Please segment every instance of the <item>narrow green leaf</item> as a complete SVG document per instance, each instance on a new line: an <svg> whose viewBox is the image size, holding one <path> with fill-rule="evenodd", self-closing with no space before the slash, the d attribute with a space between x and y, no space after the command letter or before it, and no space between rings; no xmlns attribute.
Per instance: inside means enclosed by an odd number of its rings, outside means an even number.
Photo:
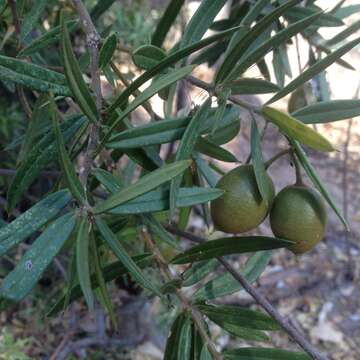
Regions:
<svg viewBox="0 0 360 360"><path fill-rule="evenodd" d="M124 149L135 148L166 143L181 139L192 117L179 118L164 120L157 122L153 122L126 130L112 136L106 146L112 148ZM220 123L215 134L208 137L209 140L219 145L223 144L229 141L237 135L240 126L239 113L238 109L233 106L227 106L225 110ZM206 134L210 132L216 121L216 111L211 111L211 115L201 123L200 130L200 134Z"/></svg>
<svg viewBox="0 0 360 360"><path fill-rule="evenodd" d="M268 315L258 311L234 305L222 305L218 306L210 305L197 305L197 309L204 314L210 319L221 326L222 324L226 323L235 325L239 325L243 324L248 328L260 330L280 330L280 325Z"/></svg>
<svg viewBox="0 0 360 360"><path fill-rule="evenodd" d="M180 11L185 1L186 0L171 0L168 5L157 26L151 40L151 44L155 46L161 47L169 31Z"/></svg>
<svg viewBox="0 0 360 360"><path fill-rule="evenodd" d="M121 190L124 186L120 179L111 173L107 171L100 168L98 168L94 170L94 174L97 180L108 190L113 193L114 193Z"/></svg>
<svg viewBox="0 0 360 360"><path fill-rule="evenodd" d="M136 66L142 69L149 70L155 66L160 62L166 58L166 52L160 48L153 45L142 45L136 49L132 54L133 61Z"/></svg>
<svg viewBox="0 0 360 360"><path fill-rule="evenodd" d="M178 342L177 359L180 360L190 360L191 358L192 340L192 324L191 317L188 313L185 317L184 321L182 322Z"/></svg>
<svg viewBox="0 0 360 360"><path fill-rule="evenodd" d="M336 11L334 14L336 17L342 20L350 16L358 13L359 11L360 13L360 4L352 4L354 5L350 5L342 7L336 10Z"/></svg>
<svg viewBox="0 0 360 360"><path fill-rule="evenodd" d="M99 69L103 69L108 65L111 60L116 49L117 43L117 38L116 34L110 34L104 41L99 53Z"/></svg>
<svg viewBox="0 0 360 360"><path fill-rule="evenodd" d="M323 13L317 13L290 25L284 29L278 32L272 37L264 42L259 46L253 50L253 51L242 57L234 69L232 69L230 73L227 77L227 79L234 79L238 77L244 73L247 69L260 60L263 59L266 54L273 49L285 43L292 37L301 32L316 21Z"/></svg>
<svg viewBox="0 0 360 360"><path fill-rule="evenodd" d="M304 7L296 6L286 12L284 15L285 18L293 22L313 15L319 12L320 8L315 6L314 7L310 6ZM335 16L329 13L323 13L317 20L314 24L314 26L319 27L335 27L344 25L343 21Z"/></svg>
<svg viewBox="0 0 360 360"><path fill-rule="evenodd" d="M0 77L2 81L8 81L42 92L51 92L55 95L65 96L69 96L70 94L69 88L67 87L66 80L64 75L51 70L46 69L40 66L20 60L0 55Z"/></svg>
<svg viewBox="0 0 360 360"><path fill-rule="evenodd" d="M177 150L175 159L178 161L188 159L191 155L194 149L200 134L200 124L208 117L211 105L211 98L208 98L195 114L186 128L184 134ZM170 200L169 198L171 216L173 217L176 205L176 200L183 176L181 175L171 180L170 191Z"/></svg>
<svg viewBox="0 0 360 360"><path fill-rule="evenodd" d="M161 189L159 190L152 191L138 197L112 209L109 213L120 215L148 213L169 210L169 189ZM187 207L195 205L214 200L222 195L223 191L219 189L199 187L193 187L191 188L180 188L176 202L176 207L182 208L183 207Z"/></svg>
<svg viewBox="0 0 360 360"><path fill-rule="evenodd" d="M201 352L200 359L201 360L213 360L213 358L211 354L206 345L204 345Z"/></svg>
<svg viewBox="0 0 360 360"><path fill-rule="evenodd" d="M199 263L194 264L181 275L182 279L184 279L183 284L184 287L191 286L195 284L200 281L208 275L213 272L219 267L219 263L217 259L213 259L209 261L206 260L198 262Z"/></svg>
<svg viewBox="0 0 360 360"><path fill-rule="evenodd" d="M155 217L151 214L143 214L142 218L145 224L149 227L150 231L158 237L167 244L172 247L178 250L182 250L178 242L173 235L169 233Z"/></svg>
<svg viewBox="0 0 360 360"><path fill-rule="evenodd" d="M190 160L184 161L178 161L172 164L166 165L146 175L141 178L135 183L128 186L117 193L112 195L106 200L100 203L95 206L94 211L97 214L107 211L126 202L154 189L164 183L170 180L184 171L190 166L191 162Z"/></svg>
<svg viewBox="0 0 360 360"><path fill-rule="evenodd" d="M334 211L343 224L346 230L349 230L349 226L346 220L332 198L330 194L322 182L314 167L311 164L303 149L301 147L297 142L290 139L290 143L295 149L296 155L307 174L312 182L322 195Z"/></svg>
<svg viewBox="0 0 360 360"><path fill-rule="evenodd" d="M222 323L220 326L226 331L232 335L239 338L252 341L262 341L262 342L271 340L270 339L270 337L264 332L260 330L257 330L243 326L242 325L226 323Z"/></svg>
<svg viewBox="0 0 360 360"><path fill-rule="evenodd" d="M218 71L215 78L215 84L222 83L233 70L235 66L241 57L245 52L251 45L255 39L259 36L275 21L287 10L297 4L300 0L290 0L283 5L277 8L263 18L252 28L243 36L240 38L238 43L233 45L232 50L228 53Z"/></svg>
<svg viewBox="0 0 360 360"><path fill-rule="evenodd" d="M132 82L130 86L125 89L108 109L107 108L108 113L112 113L118 107L122 107L127 102L130 95L132 94L141 86L156 75L160 73L164 70L175 64L182 59L190 55L196 51L201 49L204 47L224 38L229 36L240 28L236 27L231 29L230 29L208 37L194 44L188 46L182 49L176 51L167 57L151 69L145 72Z"/></svg>
<svg viewBox="0 0 360 360"><path fill-rule="evenodd" d="M360 37L344 45L330 54L324 58L318 61L313 65L303 72L280 91L271 98L267 103L268 104L272 103L282 98L296 89L300 86L305 83L324 70L339 59L354 47L360 43Z"/></svg>
<svg viewBox="0 0 360 360"><path fill-rule="evenodd" d="M149 290L157 295L161 297L162 296L159 290L154 286L150 280L145 277L140 269L132 259L127 253L125 249L115 236L111 230L106 223L99 217L95 218L97 228L104 239L108 245L124 266L129 272L130 275L143 287Z"/></svg>
<svg viewBox="0 0 360 360"><path fill-rule="evenodd" d="M311 360L310 356L304 353L270 348L253 348L247 347L233 350L229 350L225 351L224 356L224 360L246 360L250 359L255 360Z"/></svg>
<svg viewBox="0 0 360 360"><path fill-rule="evenodd" d="M173 323L167 340L164 355L164 360L178 360L178 356L179 342L181 332L182 324L184 323L185 319L185 315L181 312L176 318Z"/></svg>
<svg viewBox="0 0 360 360"><path fill-rule="evenodd" d="M147 88L132 102L128 105L124 111L122 111L115 121L112 123L110 128L107 133L102 140L102 144L104 144L112 133L116 127L118 123L126 117L133 111L143 103L160 91L175 82L181 79L190 74L193 70L194 66L190 65L179 69L177 69L168 74L162 76L157 79ZM117 102L116 100L115 102L109 109L110 113L114 107Z"/></svg>
<svg viewBox="0 0 360 360"><path fill-rule="evenodd" d="M195 154L194 157L195 162L198 169L209 185L213 188L215 188L217 183L219 179L219 177L208 164L208 163L203 160L199 155L200 154Z"/></svg>
<svg viewBox="0 0 360 360"><path fill-rule="evenodd" d="M0 290L0 296L9 300L18 302L26 296L36 284L45 270L60 250L72 232L75 226L74 214L69 213L56 220L40 235L26 252L14 269L3 279Z"/></svg>
<svg viewBox="0 0 360 360"><path fill-rule="evenodd" d="M96 242L93 231L91 234L90 245L91 252L94 263L95 273L96 278L99 285L99 289L101 296L101 298L108 312L110 319L116 329L118 326L116 314L115 314L110 295L107 289L106 284L103 273L101 268L100 259Z"/></svg>
<svg viewBox="0 0 360 360"><path fill-rule="evenodd" d="M193 247L172 259L171 263L176 264L184 264L197 261L204 260L227 255L264 250L274 249L291 246L292 242L282 239L263 236L246 236L242 237L236 237L222 238L194 246Z"/></svg>
<svg viewBox="0 0 360 360"><path fill-rule="evenodd" d="M1 227L0 232L0 256L2 256L13 247L34 233L44 225L53 219L71 200L71 196L68 190L62 190L49 195L37 203L32 207L5 226Z"/></svg>
<svg viewBox="0 0 360 360"><path fill-rule="evenodd" d="M227 272L213 279L208 281L204 286L198 289L193 298L194 301L199 301L210 300L227 295L229 295L241 290L242 288L238 281L229 273ZM251 283L257 280L259 276L263 273L271 258L272 252L270 251L261 251L257 252L249 258L243 270L241 271L244 277Z"/></svg>
<svg viewBox="0 0 360 360"><path fill-rule="evenodd" d="M225 87L230 89L233 95L252 94L263 94L276 92L280 90L279 86L266 80L253 78L240 78L242 79L234 80L224 84Z"/></svg>
<svg viewBox="0 0 360 360"><path fill-rule="evenodd" d="M94 308L94 298L91 285L91 274L89 258L89 240L91 228L88 218L87 214L86 214L80 218L79 225L77 229L76 248L76 263L77 273L79 281L80 286L88 307L91 312Z"/></svg>
<svg viewBox="0 0 360 360"><path fill-rule="evenodd" d="M238 162L238 159L230 152L207 139L208 138L199 137L198 141L195 147L195 149L199 152L204 154L214 159L215 159L226 162Z"/></svg>
<svg viewBox="0 0 360 360"><path fill-rule="evenodd" d="M42 14L45 9L46 5L49 2L46 0L36 0L38 1L34 2L30 10L26 15L21 25L21 32L20 34L22 42L26 37L36 25Z"/></svg>
<svg viewBox="0 0 360 360"><path fill-rule="evenodd" d="M271 185L267 175L261 149L261 141L256 122L253 117L251 124L251 158L254 170L257 185L262 198L268 206L271 204L274 192L272 184Z"/></svg>
<svg viewBox="0 0 360 360"><path fill-rule="evenodd" d="M328 46L332 46L337 44L345 40L354 33L356 33L359 29L360 31L360 20L358 20L350 25L345 29L330 39L326 41L326 45Z"/></svg>
<svg viewBox="0 0 360 360"><path fill-rule="evenodd" d="M116 0L98 0L96 4L92 9L90 13L91 17L94 22L98 22L96 21L112 6L115 1Z"/></svg>
<svg viewBox="0 0 360 360"><path fill-rule="evenodd" d="M36 53L41 50L50 47L48 46L55 43L60 40L61 32L61 26L56 26L42 35L33 40L30 44L25 47L18 53L18 57L25 57L30 56ZM78 21L76 20L70 20L66 22L66 26L69 32L72 32L76 27L77 29Z"/></svg>
<svg viewBox="0 0 360 360"><path fill-rule="evenodd" d="M291 114L293 117L307 124L325 123L342 120L349 119L355 117L360 116L360 100L332 100L334 101L321 102L307 106L296 111Z"/></svg>
<svg viewBox="0 0 360 360"><path fill-rule="evenodd" d="M57 150L56 141L54 133L51 129L32 149L26 156L20 165L10 186L8 193L8 204L9 210L12 210L23 194L46 166L57 159ZM65 142L70 141L84 124L86 119L83 117L78 117L76 118L72 118L64 122L60 127Z"/></svg>
<svg viewBox="0 0 360 360"><path fill-rule="evenodd" d="M276 109L268 106L264 106L262 110L266 117L277 126L278 126L281 131L289 137L299 141L304 144L316 150L325 151L334 151L334 148L328 140L311 128L305 125L301 122L290 115L286 113Z"/></svg>
<svg viewBox="0 0 360 360"><path fill-rule="evenodd" d="M104 279L106 283L111 281L128 273L128 270L124 267L120 261L110 263L101 269ZM64 308L66 295L62 295L52 307L47 315L52 316L56 314ZM141 268L146 267L149 263L149 259L151 258L151 254L143 254L132 257L133 261ZM82 296L82 292L79 284L75 284L69 291L69 303L73 302ZM99 287L99 283L96 274L91 274L91 285L93 289L97 289Z"/></svg>
<svg viewBox="0 0 360 360"><path fill-rule="evenodd" d="M73 51L68 30L66 24L64 17L64 13L62 11L60 20L61 26L61 40L62 54L64 66L65 73L67 80L69 86L73 95L81 109L91 122L96 123L98 120L98 114L96 106L93 98L82 76L80 68Z"/></svg>
<svg viewBox="0 0 360 360"><path fill-rule="evenodd" d="M203 0L200 4L198 8L188 24L185 29L184 33L181 40L181 49L191 44L198 42L203 36L209 28L213 22L213 21L224 5L227 0Z"/></svg>
<svg viewBox="0 0 360 360"><path fill-rule="evenodd" d="M53 124L56 141L57 146L57 150L59 158L59 162L65 177L66 182L71 192L74 197L80 204L84 204L86 200L86 196L85 191L77 175L73 164L67 152L62 134L55 114L55 108L53 111Z"/></svg>

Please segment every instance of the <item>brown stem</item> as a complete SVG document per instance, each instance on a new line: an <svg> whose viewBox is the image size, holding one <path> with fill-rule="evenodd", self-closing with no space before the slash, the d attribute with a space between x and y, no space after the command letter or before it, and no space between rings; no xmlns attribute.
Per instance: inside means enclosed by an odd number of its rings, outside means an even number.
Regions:
<svg viewBox="0 0 360 360"><path fill-rule="evenodd" d="M87 45L90 55L91 86L96 98L96 106L99 114L100 114L102 105L102 95L101 88L100 71L98 67L99 47L101 40L101 38L94 25L86 8L81 0L73 0L81 21L86 37ZM84 156L84 165L80 175L80 180L84 187L87 188L87 180L91 170L94 152L98 143L99 133L99 129L97 124L91 124L89 128L89 141Z"/></svg>
<svg viewBox="0 0 360 360"><path fill-rule="evenodd" d="M292 152L292 150L293 149L289 148L281 151L272 157L272 158L265 162L265 168L267 169L276 161L283 156Z"/></svg>
<svg viewBox="0 0 360 360"><path fill-rule="evenodd" d="M252 286L242 274L234 269L232 265L227 262L223 257L219 257L218 260L234 278L256 301L268 314L274 318L288 335L315 360L327 360L327 357L323 355L305 338L303 334L294 327L289 320L285 319L276 309L257 289ZM206 239L178 229L171 225L167 225L166 227L168 231L174 234L179 235L191 241L198 243L202 243L206 241Z"/></svg>
<svg viewBox="0 0 360 360"><path fill-rule="evenodd" d="M221 360L222 358L220 353L218 352L203 325L203 320L201 314L194 308L192 306L187 299L180 290L176 290L176 294L181 302L184 309L190 311L194 324L199 332L205 344L215 360ZM164 277L170 282L173 278L172 274L165 259L163 257L145 226L143 226L141 230L141 234L145 242L155 257L155 258Z"/></svg>

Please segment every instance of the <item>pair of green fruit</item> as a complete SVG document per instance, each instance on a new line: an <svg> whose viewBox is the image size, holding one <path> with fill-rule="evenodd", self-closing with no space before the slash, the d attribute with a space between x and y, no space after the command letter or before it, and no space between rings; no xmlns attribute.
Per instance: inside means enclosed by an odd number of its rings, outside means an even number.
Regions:
<svg viewBox="0 0 360 360"><path fill-rule="evenodd" d="M241 165L225 175L219 180L217 187L225 191L224 195L211 203L211 213L214 224L217 229L227 233L242 233L253 229L263 222L270 211L271 228L275 236L293 241L294 245L288 248L295 254L301 254L310 250L324 237L327 223L327 214L324 202L317 192L303 185L297 184L285 187L275 196L274 184L267 174L271 197L270 201L264 201L261 196L257 185L253 167L249 165Z"/></svg>

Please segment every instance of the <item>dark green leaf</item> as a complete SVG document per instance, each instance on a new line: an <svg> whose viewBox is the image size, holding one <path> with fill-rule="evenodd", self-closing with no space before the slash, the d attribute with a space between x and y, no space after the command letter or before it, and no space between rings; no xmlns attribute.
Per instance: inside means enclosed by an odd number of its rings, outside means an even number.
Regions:
<svg viewBox="0 0 360 360"><path fill-rule="evenodd" d="M109 212L112 214L124 215L129 214L137 214L161 211L169 209L169 189L161 189L159 190L151 191L134 199L114 208ZM186 207L214 200L222 195L224 191L218 189L194 187L192 188L180 188L176 202L176 207Z"/></svg>
<svg viewBox="0 0 360 360"><path fill-rule="evenodd" d="M144 222L149 228L152 233L158 237L167 244L172 247L178 250L182 250L178 242L173 235L169 233L155 217L151 214L146 214L141 217L142 218Z"/></svg>
<svg viewBox="0 0 360 360"><path fill-rule="evenodd" d="M56 26L42 35L35 39L28 45L21 50L18 54L18 57L26 57L32 55L36 53L40 50L49 47L49 45L53 44L60 40L61 32L61 26ZM78 25L78 20L71 20L66 22L66 26L69 32L73 31Z"/></svg>
<svg viewBox="0 0 360 360"><path fill-rule="evenodd" d="M103 69L108 65L111 60L116 49L117 43L117 38L116 34L110 34L104 41L99 53L99 69Z"/></svg>
<svg viewBox="0 0 360 360"><path fill-rule="evenodd" d="M227 323L222 323L220 326L226 331L236 337L238 337L242 339L253 341L269 341L270 339L268 335L262 331L261 330L257 330L240 325Z"/></svg>
<svg viewBox="0 0 360 360"><path fill-rule="evenodd" d="M86 200L86 196L85 191L77 176L74 166L67 152L64 141L56 115L55 104L53 104L53 126L56 140L58 156L59 156L59 162L63 171L67 185L75 199L82 205Z"/></svg>
<svg viewBox="0 0 360 360"><path fill-rule="evenodd" d="M296 155L307 174L312 182L322 195L324 198L332 208L336 214L343 224L346 230L349 230L349 226L346 220L340 211L332 198L330 194L322 182L315 169L311 164L308 158L305 153L301 147L297 142L290 139L290 143L295 149Z"/></svg>
<svg viewBox="0 0 360 360"><path fill-rule="evenodd" d="M322 151L334 151L334 148L328 140L311 128L303 124L303 123L286 113L271 107L265 106L262 110L266 117L277 126L278 126L280 130L288 136L305 144L314 149Z"/></svg>
<svg viewBox="0 0 360 360"><path fill-rule="evenodd" d="M71 196L68 190L62 190L49 195L22 214L10 223L0 228L0 256L4 255L7 251L24 240L51 220L70 202Z"/></svg>
<svg viewBox="0 0 360 360"><path fill-rule="evenodd" d="M81 109L91 122L96 123L98 120L98 112L93 98L83 78L79 65L73 52L69 34L64 17L64 13L62 11L61 16L61 43L63 60L65 73L67 80L69 86L73 95Z"/></svg>
<svg viewBox="0 0 360 360"><path fill-rule="evenodd" d="M268 315L261 312L234 305L223 305L219 306L207 305L197 305L197 309L204 314L210 319L221 326L224 323L236 325L244 325L248 328L260 330L280 330L280 325Z"/></svg>
<svg viewBox="0 0 360 360"><path fill-rule="evenodd" d="M209 140L205 138L200 137L195 147L195 149L199 152L204 154L214 159L215 159L226 162L238 162L238 159L232 153L225 149L217 145Z"/></svg>
<svg viewBox="0 0 360 360"><path fill-rule="evenodd" d="M360 37L344 45L324 58L318 61L303 72L280 91L271 98L266 104L269 104L278 100L290 93L324 70L340 58L354 47L360 43Z"/></svg>
<svg viewBox="0 0 360 360"><path fill-rule="evenodd" d="M177 69L168 74L162 76L158 78L147 88L132 102L124 109L113 123L107 133L102 140L103 145L112 133L116 127L118 123L126 117L133 111L142 104L161 90L190 74L193 70L194 66L190 65L179 69ZM110 107L109 112L113 108L117 101Z"/></svg>
<svg viewBox="0 0 360 360"><path fill-rule="evenodd" d="M255 39L259 36L275 21L287 10L297 4L300 0L290 0L283 5L277 8L270 13L259 21L256 25L239 38L239 42L237 44L233 44L231 51L229 51L218 71L215 78L215 83L217 84L222 83L233 70L235 66L247 49L251 46Z"/></svg>
<svg viewBox="0 0 360 360"><path fill-rule="evenodd" d="M207 260L199 262L193 265L182 274L182 279L184 279L183 284L185 287L194 285L195 284L201 280L214 271L219 267L219 263L217 259L213 259L209 261L207 261Z"/></svg>
<svg viewBox="0 0 360 360"><path fill-rule="evenodd" d="M110 8L115 1L116 0L98 0L96 4L91 11L90 15L94 22L98 22L97 21L101 16L103 14Z"/></svg>
<svg viewBox="0 0 360 360"><path fill-rule="evenodd" d="M227 272L209 281L194 294L194 301L201 301L214 299L222 296L229 295L241 290L242 288L238 281L229 273ZM260 251L251 256L247 262L242 272L243 276L251 283L257 280L262 273L265 269L271 258L272 251Z"/></svg>
<svg viewBox="0 0 360 360"><path fill-rule="evenodd" d="M178 161L188 159L191 155L194 149L200 134L200 126L203 121L208 117L211 105L211 98L208 98L195 114L187 126L181 141L177 150L175 159ZM170 187L170 211L171 215L173 217L176 205L176 200L183 176L182 174L172 179Z"/></svg>
<svg viewBox="0 0 360 360"><path fill-rule="evenodd" d="M22 195L45 167L53 161L57 159L57 150L55 136L53 131L49 131L32 149L26 156L22 163L21 163L11 184L8 194L8 206L11 211L14 207L21 197ZM84 117L77 117L76 119L72 118L61 124L60 128L65 142L66 142L72 139L80 128L85 122Z"/></svg>
<svg viewBox="0 0 360 360"><path fill-rule="evenodd" d="M192 325L191 316L187 313L184 320L181 325L181 328L178 341L177 358L179 360L191 360L192 338Z"/></svg>
<svg viewBox="0 0 360 360"><path fill-rule="evenodd" d="M111 230L108 226L105 221L98 217L95 218L96 225L101 235L114 253L122 263L134 280L135 280L143 287L147 289L161 297L160 291L153 285L151 281L144 276L141 270L127 253L125 249L115 236Z"/></svg>
<svg viewBox="0 0 360 360"><path fill-rule="evenodd" d="M0 296L12 301L20 301L27 295L36 284L47 267L60 250L70 235L74 228L75 224L74 214L69 213L56 220L41 234L27 251L13 270L3 279L0 291Z"/></svg>
<svg viewBox="0 0 360 360"><path fill-rule="evenodd" d="M164 70L173 65L182 59L200 49L217 41L229 36L236 31L238 27L233 28L206 38L196 43L176 51L167 57L153 68L147 71L132 82L130 86L125 89L108 109L108 112L111 113L118 107L122 107L127 102L130 95L132 94L141 86L156 75L160 73Z"/></svg>
<svg viewBox="0 0 360 360"><path fill-rule="evenodd" d="M124 186L120 179L111 173L107 171L100 168L98 168L94 170L94 174L97 180L108 190L112 193L114 193L121 190Z"/></svg>
<svg viewBox="0 0 360 360"><path fill-rule="evenodd" d="M88 307L91 312L94 308L94 298L91 285L91 274L89 258L89 240L91 228L88 218L86 213L80 220L79 225L77 229L76 248L76 265L79 282L81 289L86 301Z"/></svg>
<svg viewBox="0 0 360 360"><path fill-rule="evenodd" d="M334 100L332 101L322 102L310 105L300 109L290 114L297 119L307 124L326 123L340 120L349 119L360 115L360 100Z"/></svg>
<svg viewBox="0 0 360 360"><path fill-rule="evenodd" d="M319 12L320 8L316 7L303 7L297 6L287 11L283 16L291 21L297 21L302 19L313 15ZM320 27L333 27L340 26L344 25L343 21L335 16L329 13L323 13L319 18L314 24L315 26Z"/></svg>
<svg viewBox="0 0 360 360"><path fill-rule="evenodd" d="M342 7L336 10L336 11L334 14L337 18L342 19L344 19L359 12L360 12L360 4L352 4L354 5L350 5Z"/></svg>
<svg viewBox="0 0 360 360"><path fill-rule="evenodd" d="M265 165L263 159L261 148L261 141L256 122L253 117L251 125L251 158L254 170L257 185L262 198L267 205L271 204L274 190L272 184L271 184L267 175Z"/></svg>
<svg viewBox="0 0 360 360"><path fill-rule="evenodd" d="M69 96L70 92L65 79L64 75L44 68L38 65L33 64L20 60L0 55L0 77L2 81L10 81L41 92L52 92L54 95Z"/></svg>
<svg viewBox="0 0 360 360"><path fill-rule="evenodd" d="M151 44L155 46L161 47L164 41L169 30L173 24L180 11L183 4L184 4L185 0L171 0L160 20L152 37Z"/></svg>
<svg viewBox="0 0 360 360"><path fill-rule="evenodd" d="M120 261L116 261L109 264L102 268L102 272L104 277L105 282L109 282L128 273L128 271L123 265ZM133 261L141 268L143 268L149 264L149 259L151 258L151 254L143 254L132 257ZM52 307L47 315L52 316L56 314L63 309L65 302L65 294L58 299L58 300L53 307ZM82 292L79 284L75 284L69 292L69 303L73 302L82 296ZM91 277L91 285L93 289L99 288L99 283L97 278L94 273Z"/></svg>
<svg viewBox="0 0 360 360"><path fill-rule="evenodd" d="M155 66L160 62L166 58L166 53L162 49L157 47L153 45L143 45L136 49L132 54L132 58L135 65L142 69L149 70Z"/></svg>
<svg viewBox="0 0 360 360"><path fill-rule="evenodd" d="M26 37L37 24L37 23L43 12L48 2L47 0L36 0L38 1L34 2L30 10L26 15L21 25L21 40L24 40Z"/></svg>
<svg viewBox="0 0 360 360"><path fill-rule="evenodd" d="M231 81L228 83L224 84L225 87L230 89L233 95L244 94L262 94L276 92L280 90L279 86L268 81L262 79L250 78L242 78L240 79Z"/></svg>
<svg viewBox="0 0 360 360"><path fill-rule="evenodd" d="M204 260L227 255L244 253L249 252L287 247L292 245L291 241L275 238L263 236L244 236L242 237L231 237L214 240L195 246L188 250L176 256L171 262L174 264L184 264L197 261Z"/></svg>
<svg viewBox="0 0 360 360"><path fill-rule="evenodd" d="M183 48L199 41L210 27L213 21L224 5L227 0L203 0L200 4L198 8L188 24L185 29L184 33L181 39L181 48Z"/></svg>
<svg viewBox="0 0 360 360"><path fill-rule="evenodd" d="M154 189L164 183L170 180L184 171L190 166L191 162L192 161L186 160L182 161L178 161L174 163L167 165L148 174L139 179L136 183L132 184L111 196L106 200L96 205L93 211L98 214L109 210L126 202L150 191Z"/></svg>
<svg viewBox="0 0 360 360"><path fill-rule="evenodd" d="M252 360L311 360L310 356L304 353L299 352L295 352L284 350L268 348L240 348L238 349L225 351L224 356L225 354L224 360L247 360L251 359Z"/></svg>
<svg viewBox="0 0 360 360"><path fill-rule="evenodd" d="M167 340L164 355L164 360L178 360L178 356L179 342L181 332L182 324L184 323L185 319L185 315L181 312L176 318L173 323L171 327L170 333Z"/></svg>
<svg viewBox="0 0 360 360"><path fill-rule="evenodd" d="M317 13L313 15L297 22L276 33L277 34L264 42L259 46L249 53L241 58L237 65L231 71L227 77L227 79L234 79L238 77L244 73L250 66L254 64L260 60L271 50L285 43L292 37L305 29L316 21L322 14Z"/></svg>

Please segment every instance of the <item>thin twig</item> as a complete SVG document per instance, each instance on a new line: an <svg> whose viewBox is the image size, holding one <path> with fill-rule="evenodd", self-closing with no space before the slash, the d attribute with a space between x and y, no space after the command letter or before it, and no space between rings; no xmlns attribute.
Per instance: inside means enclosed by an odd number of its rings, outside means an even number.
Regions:
<svg viewBox="0 0 360 360"><path fill-rule="evenodd" d="M256 301L259 305L263 307L265 311L277 321L284 331L288 333L294 341L314 359L317 360L327 360L327 357L321 354L297 329L292 326L290 321L284 318L262 294L248 282L246 278L240 273L234 269L232 265L227 262L224 258L218 256L218 260L239 283ZM166 227L168 231L174 234L179 235L187 239L197 243L202 243L206 241L206 239L200 237L184 231L182 231L171 225L167 225Z"/></svg>
<svg viewBox="0 0 360 360"><path fill-rule="evenodd" d="M89 14L85 6L81 0L73 0L81 21L86 37L87 46L90 54L91 86L96 98L96 106L99 114L100 114L102 105L102 95L101 88L100 71L98 67L99 49L101 38L93 23ZM91 170L93 159L93 155L98 142L99 133L98 124L90 124L89 137L87 148L84 155L84 165L80 174L80 180L84 187L87 188L87 180Z"/></svg>
<svg viewBox="0 0 360 360"><path fill-rule="evenodd" d="M206 330L203 325L203 320L201 316L197 310L192 307L188 300L179 289L175 292L177 296L181 302L184 309L190 311L194 324L202 337L204 342L207 346L210 352L215 360L221 360L222 358L220 354L215 347ZM141 234L145 242L151 251L154 255L156 260L163 275L168 281L172 281L173 277L167 263L158 249L155 244L147 229L144 225L141 229Z"/></svg>

